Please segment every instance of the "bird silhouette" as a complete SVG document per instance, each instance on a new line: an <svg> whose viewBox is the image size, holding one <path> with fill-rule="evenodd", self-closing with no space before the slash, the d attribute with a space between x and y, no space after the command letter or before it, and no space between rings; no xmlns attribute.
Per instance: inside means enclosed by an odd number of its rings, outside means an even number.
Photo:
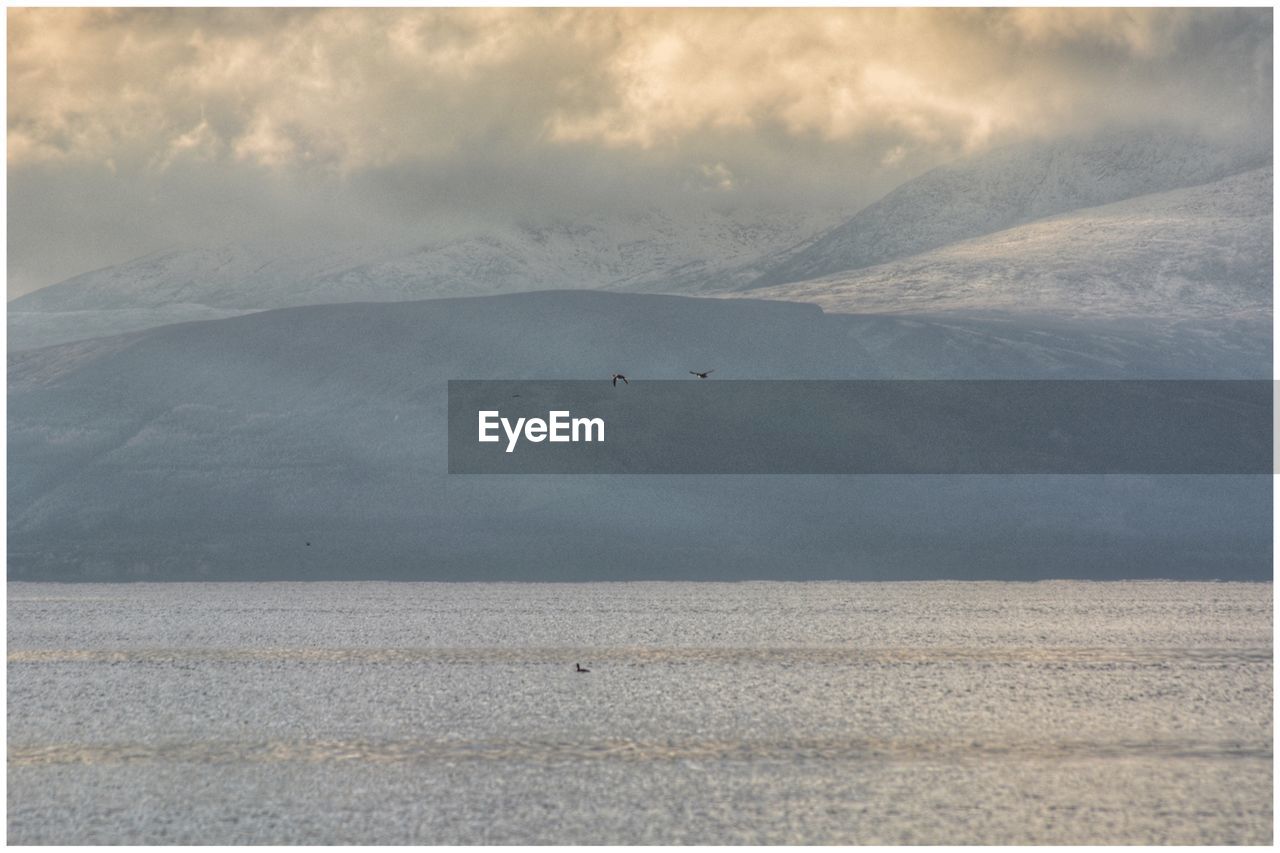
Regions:
<svg viewBox="0 0 1280 853"><path fill-rule="evenodd" d="M575 671L579 673L589 673L591 670L581 667L580 663L575 663Z"/></svg>
<svg viewBox="0 0 1280 853"><path fill-rule="evenodd" d="M624 383L629 385L627 378L622 374L618 373L614 373L612 376L612 383L616 388L617 381L621 379Z"/></svg>
<svg viewBox="0 0 1280 853"><path fill-rule="evenodd" d="M693 375L701 379L707 378L709 374L715 372L714 369L703 372L693 371L688 371Z"/></svg>

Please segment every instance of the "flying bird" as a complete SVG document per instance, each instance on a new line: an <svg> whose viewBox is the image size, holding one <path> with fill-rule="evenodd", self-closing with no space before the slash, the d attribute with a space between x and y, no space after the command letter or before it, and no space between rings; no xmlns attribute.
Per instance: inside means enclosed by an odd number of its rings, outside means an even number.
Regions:
<svg viewBox="0 0 1280 853"><path fill-rule="evenodd" d="M616 387L618 380L622 380L624 383L629 385L627 378L622 374L618 373L614 373L612 376L612 384Z"/></svg>
<svg viewBox="0 0 1280 853"><path fill-rule="evenodd" d="M575 671L579 673L589 673L591 670L581 667L580 663L575 663Z"/></svg>
<svg viewBox="0 0 1280 853"><path fill-rule="evenodd" d="M701 379L707 378L709 374L715 372L714 369L705 372L691 371L688 372Z"/></svg>

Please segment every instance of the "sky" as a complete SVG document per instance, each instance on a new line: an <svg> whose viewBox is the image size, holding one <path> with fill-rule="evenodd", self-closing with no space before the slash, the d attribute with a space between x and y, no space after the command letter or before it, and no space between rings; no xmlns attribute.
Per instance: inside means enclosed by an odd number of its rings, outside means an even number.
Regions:
<svg viewBox="0 0 1280 853"><path fill-rule="evenodd" d="M170 246L264 240L321 246L343 241L432 238L545 218L580 220L654 206L856 210L928 168L1000 145L1128 127L1170 127L1235 139L1270 140L1272 115L1271 9L783 9L8 9L8 297Z"/></svg>

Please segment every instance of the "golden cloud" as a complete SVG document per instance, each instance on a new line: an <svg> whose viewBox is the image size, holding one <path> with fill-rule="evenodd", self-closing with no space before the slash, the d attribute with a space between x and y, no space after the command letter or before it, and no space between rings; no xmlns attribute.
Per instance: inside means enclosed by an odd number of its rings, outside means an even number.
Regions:
<svg viewBox="0 0 1280 853"><path fill-rule="evenodd" d="M13 9L9 11L9 164L65 160L121 163L162 171L185 158L246 163L268 168L321 168L341 171L443 157L496 135L527 139L529 143L647 149L676 146L706 131L751 133L763 129L832 142L884 137L882 156L895 161L915 145L970 149L1096 113L1133 108L1124 78L1103 98L1098 76L1131 64L1167 60L1206 11L1167 9L846 10L696 9L503 10Z"/></svg>

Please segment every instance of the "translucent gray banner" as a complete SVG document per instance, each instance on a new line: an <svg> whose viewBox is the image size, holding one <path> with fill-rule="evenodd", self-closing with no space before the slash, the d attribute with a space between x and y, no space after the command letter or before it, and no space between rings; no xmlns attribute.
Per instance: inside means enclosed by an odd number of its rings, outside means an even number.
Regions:
<svg viewBox="0 0 1280 853"><path fill-rule="evenodd" d="M448 393L449 472L457 474L1272 474L1272 382L1243 380L1024 381L990 380L729 381L692 379L688 381L450 381Z"/></svg>

